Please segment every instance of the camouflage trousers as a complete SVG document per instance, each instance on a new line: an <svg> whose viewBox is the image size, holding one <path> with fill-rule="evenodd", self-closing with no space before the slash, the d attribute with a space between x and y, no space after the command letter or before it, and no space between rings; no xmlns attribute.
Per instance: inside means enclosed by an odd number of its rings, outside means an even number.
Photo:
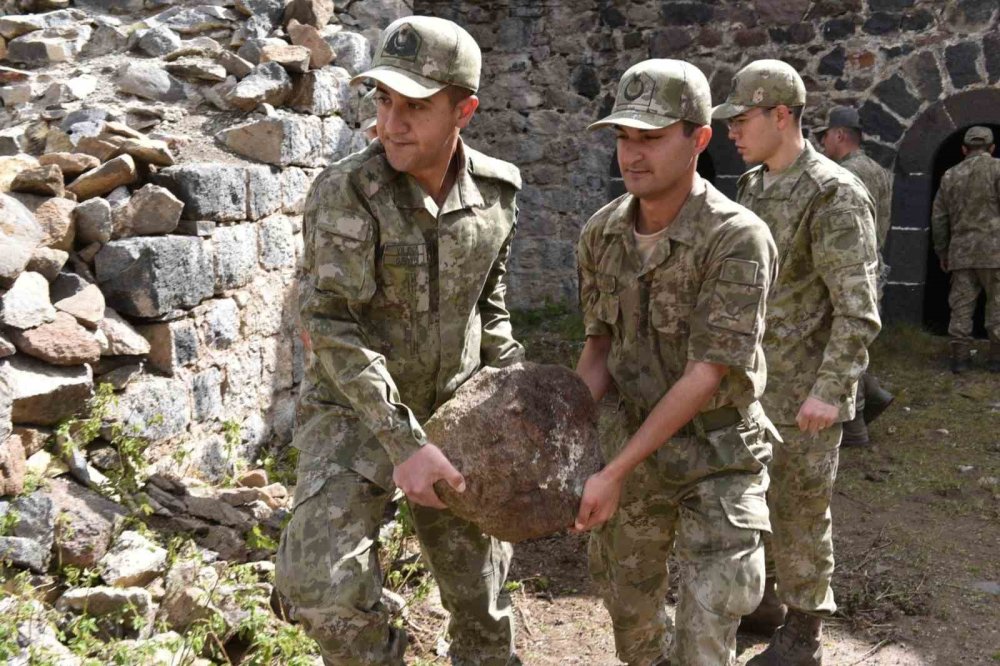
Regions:
<svg viewBox="0 0 1000 666"><path fill-rule="evenodd" d="M390 612L381 601L382 579L378 557L378 534L392 493L357 473L301 451L292 517L282 535L276 562L276 587L292 606L292 614L319 645L326 664L333 666L402 666L406 640L404 632L390 625ZM451 661L458 666L500 666L519 663L513 655L513 613L509 597L503 590L512 552L511 545L481 534L478 528L448 512L410 505L423 556L439 586L443 606L450 612Z"/></svg>
<svg viewBox="0 0 1000 666"><path fill-rule="evenodd" d="M768 576L776 576L779 599L791 608L815 614L832 614L836 609L831 583L834 565L830 503L839 460L839 449L843 427L839 423L821 431L816 437L800 431L797 425L777 425L784 442L775 443L770 467L771 485L767 495L773 534L765 536Z"/></svg>
<svg viewBox="0 0 1000 666"><path fill-rule="evenodd" d="M991 341L1000 343L1000 269L961 269L952 271L949 298L951 314L948 332L950 337L971 342L973 329L973 318L977 300L981 291L985 290L986 298L985 324Z"/></svg>
<svg viewBox="0 0 1000 666"><path fill-rule="evenodd" d="M754 610L763 595L764 555L760 532L768 529L763 500L768 482L766 469L757 474L735 473L706 478L694 484L679 487L668 483L660 457L677 440L671 440L633 472L626 482L619 509L609 522L592 533L589 548L590 571L611 616L618 657L631 666L648 666L670 653L671 663L687 666L723 666L735 663L736 634L740 616ZM673 549L681 571L673 633L664 607L669 586L668 556Z"/></svg>

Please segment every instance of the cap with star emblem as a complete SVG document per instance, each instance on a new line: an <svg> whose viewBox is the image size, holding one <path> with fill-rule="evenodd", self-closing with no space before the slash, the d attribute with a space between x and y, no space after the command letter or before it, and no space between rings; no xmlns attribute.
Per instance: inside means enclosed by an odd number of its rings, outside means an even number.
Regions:
<svg viewBox="0 0 1000 666"><path fill-rule="evenodd" d="M706 126L711 122L711 95L708 81L698 68L684 61L667 59L650 59L634 65L627 70L620 81L614 106L610 115L590 125L589 130L618 125L644 130L659 129L683 120Z"/></svg>
<svg viewBox="0 0 1000 666"><path fill-rule="evenodd" d="M480 87L481 53L478 45L468 32L453 22L443 19L425 16L409 16L394 21L383 32L370 69L359 74L351 80L352 85L369 78L407 97L416 98L428 98L451 84L475 92Z"/></svg>
<svg viewBox="0 0 1000 666"><path fill-rule="evenodd" d="M772 107L783 105L790 107L806 105L806 91L802 79L792 66L780 60L765 59L753 62L740 70L734 77L731 93L724 103L714 108L711 116L715 119L730 119L755 107Z"/></svg>

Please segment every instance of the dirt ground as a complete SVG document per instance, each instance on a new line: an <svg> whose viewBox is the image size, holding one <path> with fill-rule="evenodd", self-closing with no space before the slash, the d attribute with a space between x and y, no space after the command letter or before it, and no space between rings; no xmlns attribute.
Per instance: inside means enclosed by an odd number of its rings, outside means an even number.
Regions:
<svg viewBox="0 0 1000 666"><path fill-rule="evenodd" d="M894 405L872 426L872 448L843 450L833 507L837 564L835 590L840 611L825 631L825 662L833 666L994 664L1000 662L1000 390L1000 376L984 372L982 360L974 373L956 377L946 370L947 340L912 329L891 329L883 333L872 350L872 370L896 397ZM590 666L612 666L620 663L615 657L609 618L586 575L586 537L566 534L518 545L508 582L518 613L518 652L527 665L580 664ZM577 318L553 309L520 317L514 322L532 360L573 364L582 338ZM423 599L414 598L412 583L399 591L412 599L406 624L416 640L408 664L443 664L445 615L436 602L434 589ZM765 648L766 636L739 635L739 664ZM980 343L978 358L985 358L985 343Z"/></svg>

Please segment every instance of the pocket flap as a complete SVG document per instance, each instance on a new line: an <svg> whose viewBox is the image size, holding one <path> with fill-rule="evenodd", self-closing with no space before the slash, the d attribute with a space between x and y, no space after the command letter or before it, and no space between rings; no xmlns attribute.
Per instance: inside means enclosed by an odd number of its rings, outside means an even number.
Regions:
<svg viewBox="0 0 1000 666"><path fill-rule="evenodd" d="M771 532L767 503L764 497L757 495L742 495L735 498L720 497L720 501L727 516L732 525L739 528L758 530Z"/></svg>

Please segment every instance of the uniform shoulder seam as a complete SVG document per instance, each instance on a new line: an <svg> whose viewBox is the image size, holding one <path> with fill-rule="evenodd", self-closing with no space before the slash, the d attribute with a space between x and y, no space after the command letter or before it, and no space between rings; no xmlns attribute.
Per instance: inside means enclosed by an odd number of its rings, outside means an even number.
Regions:
<svg viewBox="0 0 1000 666"><path fill-rule="evenodd" d="M520 190L522 186L522 181L519 169L511 163L484 154L465 145L464 148L472 175L504 181L511 185L516 189Z"/></svg>

